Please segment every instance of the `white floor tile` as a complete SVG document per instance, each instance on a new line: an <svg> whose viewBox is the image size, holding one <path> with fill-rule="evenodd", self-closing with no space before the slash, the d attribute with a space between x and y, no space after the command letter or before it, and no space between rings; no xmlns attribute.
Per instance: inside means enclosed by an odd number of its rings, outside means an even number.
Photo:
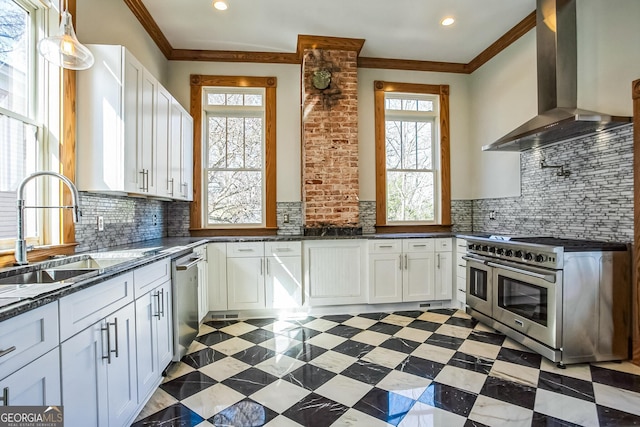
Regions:
<svg viewBox="0 0 640 427"><path fill-rule="evenodd" d="M566 365L564 369L558 368L556 363L549 360L545 358L542 358L541 371L551 372L557 374L587 381L591 381L592 379L590 365L586 363L582 364Z"/></svg>
<svg viewBox="0 0 640 427"><path fill-rule="evenodd" d="M392 426L392 425L380 420L379 419L351 408L347 411L337 420L330 427L383 427Z"/></svg>
<svg viewBox="0 0 640 427"><path fill-rule="evenodd" d="M257 345L261 346L274 351L277 353L284 353L289 349L301 343L301 341L294 339L288 337L284 335L277 335L272 338Z"/></svg>
<svg viewBox="0 0 640 427"><path fill-rule="evenodd" d="M358 328L363 330L368 328L377 322L374 320L362 317L360 317L356 316L342 323L345 325Z"/></svg>
<svg viewBox="0 0 640 427"><path fill-rule="evenodd" d="M598 383L593 383L595 399L597 404L610 407L618 410L640 416L640 393L636 393L631 391L610 386Z"/></svg>
<svg viewBox="0 0 640 427"><path fill-rule="evenodd" d="M243 322L238 322L220 329L223 332L231 335L238 336L242 335L253 330L258 329L256 326Z"/></svg>
<svg viewBox="0 0 640 427"><path fill-rule="evenodd" d="M526 409L522 407L481 395L479 395L468 418L493 427L530 427L533 415L533 411Z"/></svg>
<svg viewBox="0 0 640 427"><path fill-rule="evenodd" d="M405 327L393 335L399 338L406 339L411 341L423 343L432 335L432 332L418 329L410 327Z"/></svg>
<svg viewBox="0 0 640 427"><path fill-rule="evenodd" d="M199 369L200 372L218 381L222 381L239 373L250 368L251 366L241 361L231 357L227 357Z"/></svg>
<svg viewBox="0 0 640 427"><path fill-rule="evenodd" d="M283 415L280 415L275 418L265 425L265 427L305 427Z"/></svg>
<svg viewBox="0 0 640 427"><path fill-rule="evenodd" d="M254 343L245 340L237 337L234 337L227 340L223 341L211 346L214 349L222 353L230 356L239 352L247 349L255 345Z"/></svg>
<svg viewBox="0 0 640 427"><path fill-rule="evenodd" d="M504 361L496 360L493 365L489 375L506 380L537 388L539 375L539 371L540 370Z"/></svg>
<svg viewBox="0 0 640 427"><path fill-rule="evenodd" d="M332 334L326 333L321 334L317 335L306 341L307 343L327 349L331 349L335 347L345 341L346 341L346 338L340 337Z"/></svg>
<svg viewBox="0 0 640 427"><path fill-rule="evenodd" d="M378 365L384 366L393 369L406 359L408 355L394 350L388 349L381 347L376 347L363 357L362 356L361 360L374 363Z"/></svg>
<svg viewBox="0 0 640 427"><path fill-rule="evenodd" d="M399 315L391 314L380 321L382 322L391 324L404 327L408 326L408 325L416 319Z"/></svg>
<svg viewBox="0 0 640 427"><path fill-rule="evenodd" d="M420 402L416 402L411 409L400 422L399 427L438 427L442 426L453 427L463 427L467 418Z"/></svg>
<svg viewBox="0 0 640 427"><path fill-rule="evenodd" d="M314 391L318 394L349 407L353 406L357 402L368 392L373 388L373 385L369 385L342 375L337 375Z"/></svg>
<svg viewBox="0 0 640 427"><path fill-rule="evenodd" d="M314 319L314 320L305 324L305 327L309 328L323 332L332 328L338 325L338 323L318 318L319 319Z"/></svg>
<svg viewBox="0 0 640 427"><path fill-rule="evenodd" d="M452 366L445 366L433 380L439 383L445 384L474 393L479 393L483 386L486 379L486 375L474 372L464 369Z"/></svg>
<svg viewBox="0 0 640 427"><path fill-rule="evenodd" d="M305 363L301 361L282 354L279 354L271 358L256 365L256 367L266 372L279 378L297 369L305 364Z"/></svg>
<svg viewBox="0 0 640 427"><path fill-rule="evenodd" d="M243 399L244 396L222 383L218 383L181 401L187 407L206 419Z"/></svg>
<svg viewBox="0 0 640 427"><path fill-rule="evenodd" d="M375 386L388 391L392 391L397 394L416 400L422 395L427 387L431 384L431 380L411 374L399 371L393 370L382 380Z"/></svg>
<svg viewBox="0 0 640 427"><path fill-rule="evenodd" d="M352 340L372 345L377 346L388 339L389 339L389 335L373 331L365 330L351 337Z"/></svg>
<svg viewBox="0 0 640 427"><path fill-rule="evenodd" d="M466 339L472 331L472 329L470 329L458 326L444 324L438 328L434 333L450 336L457 338Z"/></svg>
<svg viewBox="0 0 640 427"><path fill-rule="evenodd" d="M470 340L465 340L462 344L458 349L458 351L467 354L495 360L499 352L501 347L496 345L481 342Z"/></svg>
<svg viewBox="0 0 640 427"><path fill-rule="evenodd" d="M455 350L445 348L428 344L420 344L410 355L414 356L444 364L448 363L451 358L455 353Z"/></svg>
<svg viewBox="0 0 640 427"><path fill-rule="evenodd" d="M534 410L540 413L551 416L555 418L583 426L598 426L599 424L597 411L595 403L590 402L556 393L542 389L537 389Z"/></svg>
<svg viewBox="0 0 640 427"><path fill-rule="evenodd" d="M262 404L279 413L281 413L302 399L311 392L287 381L280 379L262 389L250 396L250 398L257 402Z"/></svg>
<svg viewBox="0 0 640 427"><path fill-rule="evenodd" d="M332 372L339 373L357 361L358 359L354 357L330 350L313 359L309 364L328 370Z"/></svg>
<svg viewBox="0 0 640 427"><path fill-rule="evenodd" d="M429 312L425 312L419 316L418 319L420 320L438 323L442 323L446 322L449 318L449 316L447 315L437 313Z"/></svg>

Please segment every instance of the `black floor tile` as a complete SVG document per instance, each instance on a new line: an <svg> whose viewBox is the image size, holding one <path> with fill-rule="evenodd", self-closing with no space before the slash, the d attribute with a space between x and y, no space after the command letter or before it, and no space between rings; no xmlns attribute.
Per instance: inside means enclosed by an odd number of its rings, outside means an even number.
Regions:
<svg viewBox="0 0 640 427"><path fill-rule="evenodd" d="M450 349L457 350L461 346L464 341L464 339L433 333L424 343L428 344Z"/></svg>
<svg viewBox="0 0 640 427"><path fill-rule="evenodd" d="M220 331L216 331L197 337L195 340L207 346L209 346L225 341L234 337L235 336Z"/></svg>
<svg viewBox="0 0 640 427"><path fill-rule="evenodd" d="M361 399L353 406L353 408L395 426L399 424L414 404L414 400L401 395L374 387Z"/></svg>
<svg viewBox="0 0 640 427"><path fill-rule="evenodd" d="M415 350L420 344L420 343L405 339L397 337L392 337L380 344L380 348L381 347L409 354Z"/></svg>
<svg viewBox="0 0 640 427"><path fill-rule="evenodd" d="M506 337L505 335L499 333L495 333L480 331L472 331L468 338L469 340L482 342L495 345L502 346Z"/></svg>
<svg viewBox="0 0 640 427"><path fill-rule="evenodd" d="M325 331L327 333L328 333L345 338L350 338L363 331L361 329L344 325L337 325Z"/></svg>
<svg viewBox="0 0 640 427"><path fill-rule="evenodd" d="M252 366L256 365L271 358L276 355L276 352L261 346L256 345L237 353L232 356L234 358L242 361Z"/></svg>
<svg viewBox="0 0 640 427"><path fill-rule="evenodd" d="M376 312L372 313L364 313L358 314L359 317L363 317L369 319L379 321L383 319L388 316L389 316L390 313L380 312Z"/></svg>
<svg viewBox="0 0 640 427"><path fill-rule="evenodd" d="M308 328L303 327L300 327L281 332L281 334L300 341L304 341L310 339L315 336L323 332Z"/></svg>
<svg viewBox="0 0 640 427"><path fill-rule="evenodd" d="M161 384L160 388L161 388L175 398L179 400L183 400L190 396L216 384L218 382L198 371L194 371L174 379L165 383Z"/></svg>
<svg viewBox="0 0 640 427"><path fill-rule="evenodd" d="M325 315L327 316L322 316L322 319L332 321L338 323L342 323L354 317L353 315Z"/></svg>
<svg viewBox="0 0 640 427"><path fill-rule="evenodd" d="M394 312L393 314L406 317L416 318L425 313L424 312L424 311L415 310L413 311L402 311Z"/></svg>
<svg viewBox="0 0 640 427"><path fill-rule="evenodd" d="M480 394L505 402L511 403L529 409L534 409L536 389L532 387L527 386L517 383L500 379L496 377L488 376L481 390Z"/></svg>
<svg viewBox="0 0 640 427"><path fill-rule="evenodd" d="M592 365L590 368L593 382L595 382L615 387L624 389L638 393L640 393L640 376L604 368Z"/></svg>
<svg viewBox="0 0 640 427"><path fill-rule="evenodd" d="M429 310L429 312L434 313L446 315L450 316L456 313L457 309L453 309L444 308L440 309L433 309Z"/></svg>
<svg viewBox="0 0 640 427"><path fill-rule="evenodd" d="M308 390L314 391L336 375L335 373L310 364L306 364L288 374L281 377L283 379Z"/></svg>
<svg viewBox="0 0 640 427"><path fill-rule="evenodd" d="M340 373L343 375L370 385L375 385L383 379L391 370L391 369L372 363L360 360L358 360Z"/></svg>
<svg viewBox="0 0 640 427"><path fill-rule="evenodd" d="M328 350L321 347L305 343L297 344L283 353L288 356L305 362L309 362L322 354Z"/></svg>
<svg viewBox="0 0 640 427"><path fill-rule="evenodd" d="M538 384L538 388L573 397L591 402L595 402L594 392L592 382L578 379L540 370Z"/></svg>
<svg viewBox="0 0 640 427"><path fill-rule="evenodd" d="M268 340L274 337L276 335L272 332L264 329L257 329L239 336L239 338L246 340L255 344L258 344Z"/></svg>
<svg viewBox="0 0 640 427"><path fill-rule="evenodd" d="M396 333L402 329L402 327L397 325L394 325L382 322L378 322L367 328L368 330L385 334L392 335Z"/></svg>
<svg viewBox="0 0 640 427"><path fill-rule="evenodd" d="M423 403L438 408L466 417L468 416L472 409L478 395L444 384L433 382L423 393L418 400Z"/></svg>
<svg viewBox="0 0 640 427"><path fill-rule="evenodd" d="M640 416L616 410L612 408L596 405L600 426L636 426L640 426Z"/></svg>
<svg viewBox="0 0 640 427"><path fill-rule="evenodd" d="M331 425L347 411L348 407L319 395L311 393L299 402L283 412L283 415L306 427L327 427Z"/></svg>
<svg viewBox="0 0 640 427"><path fill-rule="evenodd" d="M278 378L268 373L256 368L252 367L233 376L221 382L225 385L247 396L249 396L270 384L278 380Z"/></svg>
<svg viewBox="0 0 640 427"><path fill-rule="evenodd" d="M435 322L426 321L420 320L414 320L414 321L407 325L409 327L426 331L433 332L435 331L442 326L442 324Z"/></svg>
<svg viewBox="0 0 640 427"><path fill-rule="evenodd" d="M273 419L279 415L270 409L248 398L228 407L211 417L208 421L215 426L236 427L255 427L262 426L268 423Z"/></svg>
<svg viewBox="0 0 640 427"><path fill-rule="evenodd" d="M351 340L347 340L332 349L334 351L354 357L359 358L363 357L376 347L375 346Z"/></svg>
<svg viewBox="0 0 640 427"><path fill-rule="evenodd" d="M488 375L492 368L494 360L487 359L476 356L470 355L460 352L456 352L448 362L447 364L453 366L465 369L471 371L480 373Z"/></svg>
<svg viewBox="0 0 640 427"><path fill-rule="evenodd" d="M206 325L216 329L221 329L228 326L238 323L241 320L237 320L233 319L235 320L215 320L203 322Z"/></svg>
<svg viewBox="0 0 640 427"><path fill-rule="evenodd" d="M529 367L536 369L540 369L542 357L538 354L531 352L523 351L504 347L501 348L496 360L504 361Z"/></svg>
<svg viewBox="0 0 640 427"><path fill-rule="evenodd" d="M477 421L471 420L472 419L467 419L463 427L491 427Z"/></svg>
<svg viewBox="0 0 640 427"><path fill-rule="evenodd" d="M259 328L269 325L275 322L277 320L273 318L261 318L259 319L250 319L244 320L244 322L250 324Z"/></svg>
<svg viewBox="0 0 640 427"><path fill-rule="evenodd" d="M194 412L189 409L181 403L176 403L153 414L133 424L132 427L164 426L181 427L192 427L196 426L204 421L204 419Z"/></svg>
<svg viewBox="0 0 640 427"><path fill-rule="evenodd" d="M227 357L225 354L221 353L210 348L208 348L192 353L185 355L180 361L196 369L200 368Z"/></svg>
<svg viewBox="0 0 640 427"><path fill-rule="evenodd" d="M463 318L457 317L450 317L445 323L445 324L457 326L472 329L479 323L478 320L472 318L472 319Z"/></svg>
<svg viewBox="0 0 640 427"><path fill-rule="evenodd" d="M551 416L536 412L534 412L531 425L533 427L581 427L580 425L572 423L571 422L555 418Z"/></svg>
<svg viewBox="0 0 640 427"><path fill-rule="evenodd" d="M434 379L445 365L434 361L428 360L413 356L409 356L394 369L396 370L430 379Z"/></svg>

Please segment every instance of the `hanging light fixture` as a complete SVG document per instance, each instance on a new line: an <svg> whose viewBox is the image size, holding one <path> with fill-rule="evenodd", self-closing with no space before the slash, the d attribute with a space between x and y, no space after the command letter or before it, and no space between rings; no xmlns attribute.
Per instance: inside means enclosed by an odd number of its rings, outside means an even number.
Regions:
<svg viewBox="0 0 640 427"><path fill-rule="evenodd" d="M65 7L61 15L61 21L59 30L55 35L42 39L38 43L38 51L46 60L62 68L74 70L84 70L90 68L94 62L94 58L90 50L79 42L75 33L72 21L72 15L67 11L68 4L68 0L65 3Z"/></svg>

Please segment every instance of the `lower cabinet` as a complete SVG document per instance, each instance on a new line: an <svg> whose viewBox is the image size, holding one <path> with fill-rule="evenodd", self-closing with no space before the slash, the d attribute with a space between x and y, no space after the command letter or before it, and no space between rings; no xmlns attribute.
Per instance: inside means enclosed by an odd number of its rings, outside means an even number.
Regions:
<svg viewBox="0 0 640 427"><path fill-rule="evenodd" d="M226 247L226 243L209 243L207 246L207 268L208 272L207 276L208 282L208 311L224 311L228 309L227 286L227 277L226 266L227 262Z"/></svg>
<svg viewBox="0 0 640 427"><path fill-rule="evenodd" d="M137 368L137 399L138 403L144 402L160 383L163 371L169 364L173 356L172 314L171 303L172 299L171 282L167 281L135 300L136 320Z"/></svg>
<svg viewBox="0 0 640 427"><path fill-rule="evenodd" d="M135 305L131 303L106 318L90 326L61 344L62 392L62 399L65 410L65 424L88 426L121 426L131 422L138 407L136 376Z"/></svg>
<svg viewBox="0 0 640 427"><path fill-rule="evenodd" d="M61 399L60 374L60 361L59 346L53 349L0 381L0 393L7 397L8 402L3 402L3 406L29 406L60 405L62 401Z"/></svg>
<svg viewBox="0 0 640 427"><path fill-rule="evenodd" d="M194 249L194 255L202 259L197 263L198 275L198 320L201 322L206 316L209 310L209 299L208 295L209 291L208 280L208 275L207 246L203 245Z"/></svg>

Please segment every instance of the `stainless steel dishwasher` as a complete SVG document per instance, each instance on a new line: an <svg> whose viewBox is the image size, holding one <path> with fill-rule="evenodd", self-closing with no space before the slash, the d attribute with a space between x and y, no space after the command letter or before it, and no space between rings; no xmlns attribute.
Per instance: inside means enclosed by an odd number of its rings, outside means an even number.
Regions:
<svg viewBox="0 0 640 427"><path fill-rule="evenodd" d="M197 264L202 260L192 252L180 258L172 261L173 316L174 326L174 332L173 336L174 346L174 354L173 361L179 361L186 353L189 347L197 335L199 326L198 311L198 271Z"/></svg>

